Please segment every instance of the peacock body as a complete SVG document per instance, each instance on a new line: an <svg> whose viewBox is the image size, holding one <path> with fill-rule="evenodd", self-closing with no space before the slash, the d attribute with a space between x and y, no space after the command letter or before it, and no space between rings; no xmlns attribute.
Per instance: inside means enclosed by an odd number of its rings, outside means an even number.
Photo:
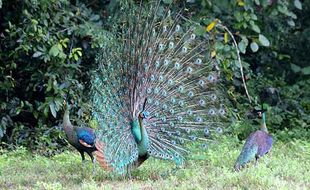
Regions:
<svg viewBox="0 0 310 190"><path fill-rule="evenodd" d="M262 114L262 118L261 129L254 132L250 134L250 135L247 139L237 160L234 167L236 171L238 171L250 161L255 159L255 163L257 163L258 159L266 154L271 150L273 142L273 138L272 137L268 132L265 121L266 117L264 111Z"/></svg>
<svg viewBox="0 0 310 190"><path fill-rule="evenodd" d="M174 16L169 10L160 10L160 3L153 3L149 11L134 11L128 14L128 18L125 22L122 32L118 35L119 41L104 49L99 54L97 60L99 66L92 78L92 93L93 117L98 121L99 125L96 143L97 151L97 160L101 166L119 173L127 172L130 168L141 165L149 156L161 159L173 160L177 165L183 163L184 157L190 151L186 144L192 142L201 142L201 148L206 147L207 138L214 132L222 133L223 122L221 120L225 115L226 111L221 97L219 71L217 62L211 58L211 53L208 36L199 35L197 31L200 26L191 22L178 14Z"/></svg>
<svg viewBox="0 0 310 190"><path fill-rule="evenodd" d="M88 127L77 127L72 125L70 121L69 114L70 116L70 105L65 105L66 109L63 118L63 125L66 136L69 143L78 150L81 156L83 162L85 159L84 153L86 152L90 157L93 163L95 161L93 156L92 153L97 150L95 146L95 135L94 130Z"/></svg>

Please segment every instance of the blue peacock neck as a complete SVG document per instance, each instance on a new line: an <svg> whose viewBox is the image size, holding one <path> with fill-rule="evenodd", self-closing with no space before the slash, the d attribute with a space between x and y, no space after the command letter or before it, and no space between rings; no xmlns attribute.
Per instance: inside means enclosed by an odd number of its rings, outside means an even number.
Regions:
<svg viewBox="0 0 310 190"><path fill-rule="evenodd" d="M140 117L139 117L135 119L131 122L131 130L138 147L139 156L144 156L147 154L147 150L149 145L149 140L147 132L145 128L142 123L143 121L144 120Z"/></svg>
<svg viewBox="0 0 310 190"><path fill-rule="evenodd" d="M266 117L265 113L262 113L262 117L261 126L261 130L267 132L268 134L268 131L266 125Z"/></svg>

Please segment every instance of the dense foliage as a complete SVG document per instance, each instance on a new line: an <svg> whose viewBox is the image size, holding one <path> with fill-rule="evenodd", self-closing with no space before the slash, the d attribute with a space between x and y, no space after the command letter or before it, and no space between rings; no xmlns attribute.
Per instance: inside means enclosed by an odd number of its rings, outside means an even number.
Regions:
<svg viewBox="0 0 310 190"><path fill-rule="evenodd" d="M65 142L61 131L62 109L63 99L67 99L74 103L73 118L76 123L91 122L88 92L89 72L96 67L95 62L96 52L111 40L111 32L115 24L121 22L123 10L134 1L91 1L55 0L22 0L0 1L0 100L0 137L2 141L2 146L9 148L22 145L48 155L55 150L61 151ZM310 122L310 95L309 91L310 59L307 54L310 50L310 17L308 13L310 8L310 2L297 0L238 0L234 1L222 0L215 1L207 0L193 0L183 1L163 0L164 4L174 3L173 9L183 8L184 15L204 25L202 32L211 35L217 35L219 40L214 43L214 50L211 55L221 63L225 79L225 87L231 103L227 106L232 112L233 123L232 128L234 133L242 138L255 128L250 121L250 111L264 102L269 110L268 124L273 132L283 139L296 138L309 138L308 126ZM252 104L247 99L242 84L238 61L232 38L221 28L211 28L212 24L221 23L229 28L237 41L241 55L249 92L252 98Z"/></svg>

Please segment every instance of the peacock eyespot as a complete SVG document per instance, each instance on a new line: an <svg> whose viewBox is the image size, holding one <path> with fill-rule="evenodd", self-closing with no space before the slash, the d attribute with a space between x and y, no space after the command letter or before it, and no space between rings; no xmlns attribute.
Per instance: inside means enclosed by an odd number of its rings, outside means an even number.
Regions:
<svg viewBox="0 0 310 190"><path fill-rule="evenodd" d="M150 88L148 88L147 91L148 94L151 94L152 93L152 89Z"/></svg>
<svg viewBox="0 0 310 190"><path fill-rule="evenodd" d="M188 137L193 141L196 141L197 137L193 135Z"/></svg>
<svg viewBox="0 0 310 190"><path fill-rule="evenodd" d="M163 89L162 94L165 98L167 95L167 91L165 90L164 91Z"/></svg>
<svg viewBox="0 0 310 190"><path fill-rule="evenodd" d="M168 109L168 106L165 104L163 104L163 109L166 110Z"/></svg>
<svg viewBox="0 0 310 190"><path fill-rule="evenodd" d="M173 105L176 101L176 100L173 96L171 99L171 103L173 103Z"/></svg>
<svg viewBox="0 0 310 190"><path fill-rule="evenodd" d="M157 94L159 93L159 88L157 86L154 90L154 93Z"/></svg>
<svg viewBox="0 0 310 190"><path fill-rule="evenodd" d="M156 100L154 104L157 106L159 106L159 104L160 104L158 100Z"/></svg>
<svg viewBox="0 0 310 190"><path fill-rule="evenodd" d="M209 82L214 82L215 81L215 77L213 75L209 75L207 78Z"/></svg>
<svg viewBox="0 0 310 190"><path fill-rule="evenodd" d="M200 107L201 106L205 106L206 104L206 102L204 100L200 99L199 102Z"/></svg>
<svg viewBox="0 0 310 190"><path fill-rule="evenodd" d="M214 94L211 95L211 100L214 101L217 99L217 96Z"/></svg>
<svg viewBox="0 0 310 190"><path fill-rule="evenodd" d="M179 86L178 89L179 92L182 93L184 92L184 87L183 86Z"/></svg>
<svg viewBox="0 0 310 190"><path fill-rule="evenodd" d="M183 46L185 47L182 47L182 53L187 53L187 47Z"/></svg>
<svg viewBox="0 0 310 190"><path fill-rule="evenodd" d="M159 50L163 50L164 48L164 44L160 43L159 46Z"/></svg>
<svg viewBox="0 0 310 190"><path fill-rule="evenodd" d="M223 130L221 127L217 127L216 131L218 131L216 132L220 134L224 131Z"/></svg>
<svg viewBox="0 0 310 190"><path fill-rule="evenodd" d="M195 64L200 65L201 65L202 61L202 59L198 58L197 58L195 62Z"/></svg>
<svg viewBox="0 0 310 190"><path fill-rule="evenodd" d="M161 120L164 122L166 122L167 118L166 120L166 117L162 117Z"/></svg>
<svg viewBox="0 0 310 190"><path fill-rule="evenodd" d="M201 117L197 116L199 117L196 117L196 122L201 123L203 121Z"/></svg>
<svg viewBox="0 0 310 190"><path fill-rule="evenodd" d="M206 137L209 136L210 132L208 127L207 126L204 130L204 134Z"/></svg>
<svg viewBox="0 0 310 190"><path fill-rule="evenodd" d="M150 105L153 101L150 97L147 101Z"/></svg>
<svg viewBox="0 0 310 190"><path fill-rule="evenodd" d="M151 81L155 81L155 76L153 75L151 75L150 79Z"/></svg>
<svg viewBox="0 0 310 190"><path fill-rule="evenodd" d="M227 114L226 113L225 109L221 108L220 110L219 108L219 114L223 116L223 115Z"/></svg>
<svg viewBox="0 0 310 190"><path fill-rule="evenodd" d="M215 115L215 110L211 108L210 110L209 108L208 114L212 116Z"/></svg>
<svg viewBox="0 0 310 190"><path fill-rule="evenodd" d="M201 80L198 81L199 86L203 87L205 85L205 81Z"/></svg>
<svg viewBox="0 0 310 190"><path fill-rule="evenodd" d="M189 91L188 94L189 97L193 97L194 96L194 92L193 91Z"/></svg>
<svg viewBox="0 0 310 190"><path fill-rule="evenodd" d="M193 40L197 37L196 36L195 34L191 34L190 39Z"/></svg>
<svg viewBox="0 0 310 190"><path fill-rule="evenodd" d="M164 60L164 65L167 66L169 65L170 61L167 59Z"/></svg>
<svg viewBox="0 0 310 190"><path fill-rule="evenodd" d="M188 111L187 109L187 113L188 115L192 115L193 113L193 112L190 108Z"/></svg>
<svg viewBox="0 0 310 190"><path fill-rule="evenodd" d="M148 51L149 54L152 54L153 51L152 48L149 48Z"/></svg>
<svg viewBox="0 0 310 190"><path fill-rule="evenodd" d="M176 70L180 69L180 63L176 62L175 65L175 69L178 69Z"/></svg>
<svg viewBox="0 0 310 190"><path fill-rule="evenodd" d="M182 139L180 139L179 142L180 144L184 144L184 140Z"/></svg>
<svg viewBox="0 0 310 190"><path fill-rule="evenodd" d="M185 129L186 133L190 133L191 130L188 128Z"/></svg>
<svg viewBox="0 0 310 190"><path fill-rule="evenodd" d="M175 82L171 79L169 79L168 82L169 85L173 85L174 83Z"/></svg>
<svg viewBox="0 0 310 190"><path fill-rule="evenodd" d="M200 146L204 149L207 149L208 148L207 144L203 144Z"/></svg>
<svg viewBox="0 0 310 190"><path fill-rule="evenodd" d="M186 71L189 75L190 74L193 72L193 69L190 67L187 67Z"/></svg>
<svg viewBox="0 0 310 190"><path fill-rule="evenodd" d="M163 27L163 32L167 32L167 26L165 24Z"/></svg>

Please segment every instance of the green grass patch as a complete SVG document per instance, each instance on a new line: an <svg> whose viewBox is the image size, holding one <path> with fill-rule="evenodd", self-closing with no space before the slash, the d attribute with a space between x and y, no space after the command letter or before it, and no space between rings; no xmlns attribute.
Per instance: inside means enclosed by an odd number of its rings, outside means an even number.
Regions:
<svg viewBox="0 0 310 190"><path fill-rule="evenodd" d="M189 156L189 160L180 168L176 168L173 163L166 161L150 159L137 169L132 172L133 180L117 178L102 170L97 166L94 174L92 171L92 163L89 161L83 165L78 153L69 151L50 158L34 155L21 148L12 152L8 152L4 151L0 152L0 189L91 189L124 189L128 188L133 189L310 189L310 143L303 141L296 141L285 143L278 141L275 144L271 153L261 159L259 163L256 167L251 163L240 172L233 171L233 166L243 144L232 138L226 138L218 142L212 144L204 152L195 154Z"/></svg>

